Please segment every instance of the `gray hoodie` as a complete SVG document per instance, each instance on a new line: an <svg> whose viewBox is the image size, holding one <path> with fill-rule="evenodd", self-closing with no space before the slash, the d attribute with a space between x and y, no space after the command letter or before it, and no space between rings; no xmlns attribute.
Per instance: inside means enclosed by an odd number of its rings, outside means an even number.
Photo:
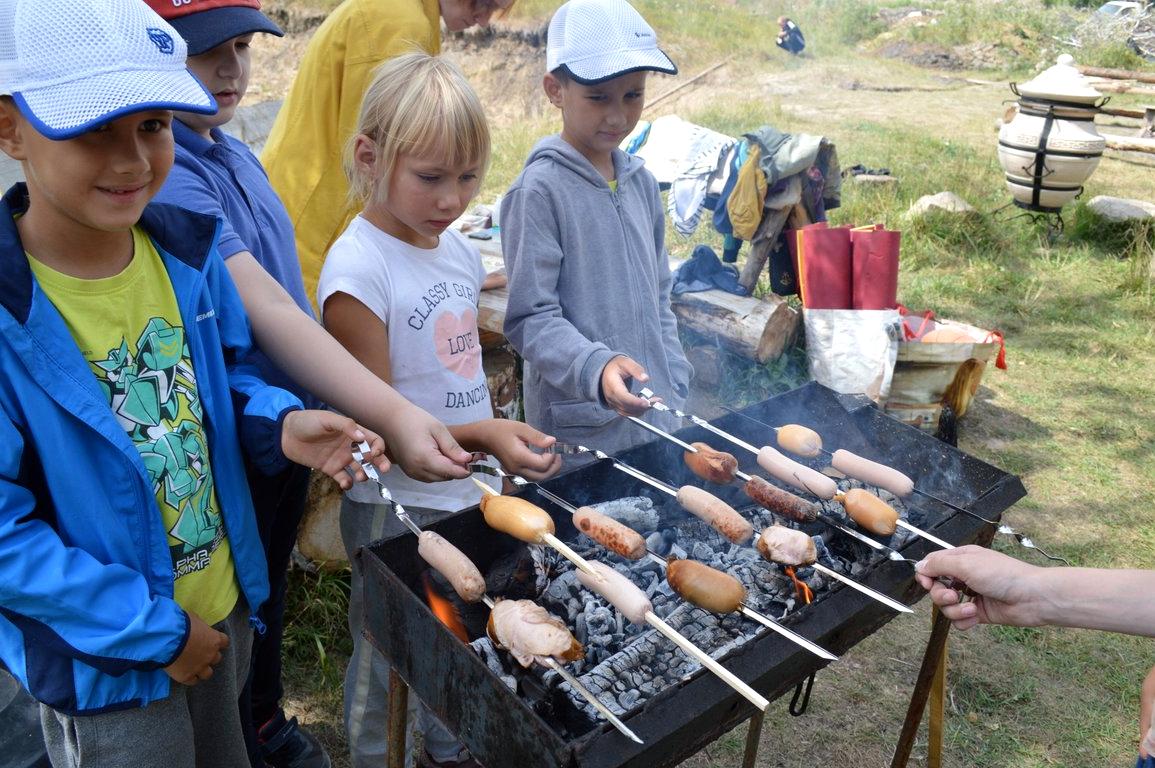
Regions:
<svg viewBox="0 0 1155 768"><path fill-rule="evenodd" d="M609 410L600 394L600 376L605 365L616 355L627 355L643 366L651 378L648 385L672 407L683 407L693 371L680 344L670 300L671 275L664 245L664 214L657 183L640 159L615 149L614 164L618 188L615 192L587 159L557 135L541 140L531 153L522 172L504 198L501 207L502 243L510 289L504 333L524 359L524 390L526 422L559 439L611 452L653 439L651 435ZM683 425L675 416L650 410L646 419L670 431Z"/></svg>

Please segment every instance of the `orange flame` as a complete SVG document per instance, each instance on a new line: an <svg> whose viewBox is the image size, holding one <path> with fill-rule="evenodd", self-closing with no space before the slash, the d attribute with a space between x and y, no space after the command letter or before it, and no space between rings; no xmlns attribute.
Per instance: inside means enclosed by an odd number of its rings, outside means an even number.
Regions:
<svg viewBox="0 0 1155 768"><path fill-rule="evenodd" d="M791 578L794 583L797 596L801 600L806 604L810 604L813 599L813 593L806 583L798 578L793 567L787 566L784 569L785 573Z"/></svg>
<svg viewBox="0 0 1155 768"><path fill-rule="evenodd" d="M465 643L469 642L468 633L457 610L451 601L439 594L429 576L429 572L425 571L422 578L428 605L436 617L457 637Z"/></svg>

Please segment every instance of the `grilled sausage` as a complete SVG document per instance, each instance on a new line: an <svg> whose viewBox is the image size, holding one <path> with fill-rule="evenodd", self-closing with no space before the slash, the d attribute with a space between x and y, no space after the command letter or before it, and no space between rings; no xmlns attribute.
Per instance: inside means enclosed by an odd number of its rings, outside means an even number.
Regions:
<svg viewBox="0 0 1155 768"><path fill-rule="evenodd" d="M477 602L483 596L486 586L484 579L471 559L455 546L437 533L430 531L422 531L418 538L418 554L432 567L448 580L462 600L469 602Z"/></svg>
<svg viewBox="0 0 1155 768"><path fill-rule="evenodd" d="M860 526L878 535L892 535L897 528L898 513L891 507L875 495L863 489L856 488L843 493L838 494L835 498L843 504L849 516Z"/></svg>
<svg viewBox="0 0 1155 768"><path fill-rule="evenodd" d="M737 579L726 573L696 561L683 559L670 559L667 565L666 577L669 584L681 597L699 607L717 613L729 613L739 610L746 597L746 589Z"/></svg>
<svg viewBox="0 0 1155 768"><path fill-rule="evenodd" d="M652 611L652 604L643 591L627 578L612 568L598 561L590 561L590 565L598 574L597 578L581 570L577 570L577 577L580 583L588 589L598 594L617 609L626 619L633 623L640 624L646 623L646 614Z"/></svg>
<svg viewBox="0 0 1155 768"><path fill-rule="evenodd" d="M496 646L507 649L523 667L529 667L535 660L550 657L565 661L574 661L584 658L584 649L560 620L550 614L542 607L529 600L499 600L492 609L486 627L487 633Z"/></svg>
<svg viewBox="0 0 1155 768"><path fill-rule="evenodd" d="M725 484L731 482L734 478L738 465L737 459L731 454L715 450L705 443L698 442L691 444L698 452L684 451L684 461L691 471L697 476L705 480L719 484Z"/></svg>
<svg viewBox="0 0 1155 768"><path fill-rule="evenodd" d="M832 466L849 476L886 490L898 497L904 498L913 493L914 483L911 478L895 469L867 459L847 451L840 449L834 452L832 459Z"/></svg>
<svg viewBox="0 0 1155 768"><path fill-rule="evenodd" d="M757 460L760 467L778 479L823 499L831 499L837 491L837 485L832 479L811 468L792 460L770 446L763 446L759 451Z"/></svg>
<svg viewBox="0 0 1155 768"><path fill-rule="evenodd" d="M731 542L741 544L749 542L753 535L753 526L730 506L717 497L702 489L687 485L678 490L676 498L679 504L687 511L703 520Z"/></svg>
<svg viewBox="0 0 1155 768"><path fill-rule="evenodd" d="M784 449L798 455L809 457L818 456L822 448L822 441L818 433L811 429L797 424L787 424L777 429L777 443Z"/></svg>
<svg viewBox="0 0 1155 768"><path fill-rule="evenodd" d="M645 539L636 531L613 519L589 507L584 506L577 509L573 514L573 523L578 530L602 546L629 560L637 560L644 556L646 551Z"/></svg>
<svg viewBox="0 0 1155 768"><path fill-rule="evenodd" d="M796 567L812 565L817 559L817 550L813 539L803 532L778 525L773 525L763 530L757 541L757 549L766 560L784 565Z"/></svg>
<svg viewBox="0 0 1155 768"><path fill-rule="evenodd" d="M800 523L809 523L815 521L820 511L819 506L800 497L790 492L776 487L761 477L753 476L745 485L745 492L754 501L768 510Z"/></svg>
<svg viewBox="0 0 1155 768"><path fill-rule="evenodd" d="M479 504L485 520L490 527L508 534L522 541L533 544L541 543L544 534L553 534L555 530L554 522L545 510L521 498L506 496L484 495Z"/></svg>

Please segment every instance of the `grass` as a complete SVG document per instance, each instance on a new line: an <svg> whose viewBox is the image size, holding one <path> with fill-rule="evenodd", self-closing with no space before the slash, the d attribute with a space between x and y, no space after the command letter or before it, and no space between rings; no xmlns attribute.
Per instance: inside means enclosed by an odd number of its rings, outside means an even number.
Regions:
<svg viewBox="0 0 1155 768"><path fill-rule="evenodd" d="M734 136L766 123L786 131L823 134L835 140L843 164L890 168L899 183L883 190L846 183L842 207L830 213L835 223L883 222L903 232L900 298L905 305L1007 333L1009 370L988 369L972 409L960 424L961 449L1023 478L1030 494L1006 514L1008 523L1081 566L1148 567L1155 559L1155 302L1150 273L1155 237L1151 226L1120 227L1100 220L1082 202L1100 194L1151 199L1151 160L1107 155L1090 181L1081 202L1065 208L1066 230L1060 237L1010 208L996 156L994 123L1012 94L1005 88L969 85L872 54L882 28L875 11L900 3L803 0L788 7L806 33L812 56L790 60L772 48L772 21L788 4L739 0L729 3L638 0L686 75L733 54L735 63L665 103L650 118L669 112ZM952 635L944 765L1025 768L1061 765L1126 765L1134 761L1138 688L1152 661L1149 641L1075 630L985 628ZM818 677L808 716L791 719L777 701L767 717L759 766L819 764L834 759L864 765L888 765L930 626L925 600L914 617L894 621ZM335 734L340 720L340 673L349 647L344 621L345 579L295 575L291 590L290 693L294 707ZM936 28L906 28L888 33L928 45L961 45L993 40L1013 53L1004 68L977 77L1025 79L1060 49L1050 37L1087 16L1067 3L1013 2L931 2L926 6L945 15ZM536 138L558 129L552 112L538 118L494 121L495 156L480 199L490 201L510 184ZM804 376L804 356L795 350L766 368L724 357L719 397L756 400L793 385ZM911 221L905 211L918 196L952 190L977 209L967 217L933 216ZM739 728L684 765L711 768L739 764L745 732ZM539 24L556 4L545 0L519 0L508 24ZM691 239L667 234L671 252L686 256L697 242L718 243L705 226ZM921 91L885 92L845 87L850 83L910 85ZM1106 64L1109 52L1080 51L1081 64ZM995 546L1036 563L1042 559L999 539ZM487 61L477 58L469 74L484 85ZM655 96L680 81L656 79L650 90ZM925 731L911 764L925 764ZM1139 103L1121 95L1112 104Z"/></svg>

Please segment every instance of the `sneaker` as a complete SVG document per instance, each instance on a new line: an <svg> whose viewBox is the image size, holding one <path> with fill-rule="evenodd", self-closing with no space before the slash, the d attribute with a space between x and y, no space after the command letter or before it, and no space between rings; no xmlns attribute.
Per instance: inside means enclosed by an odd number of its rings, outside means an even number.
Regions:
<svg viewBox="0 0 1155 768"><path fill-rule="evenodd" d="M434 759L426 750L422 749L418 755L416 761L416 768L484 768L484 766L466 752L464 756L451 761L439 761Z"/></svg>
<svg viewBox="0 0 1155 768"><path fill-rule="evenodd" d="M316 738L300 727L297 718L286 719L282 712L261 727L258 734L262 756L266 764L272 768L331 768L330 758Z"/></svg>

